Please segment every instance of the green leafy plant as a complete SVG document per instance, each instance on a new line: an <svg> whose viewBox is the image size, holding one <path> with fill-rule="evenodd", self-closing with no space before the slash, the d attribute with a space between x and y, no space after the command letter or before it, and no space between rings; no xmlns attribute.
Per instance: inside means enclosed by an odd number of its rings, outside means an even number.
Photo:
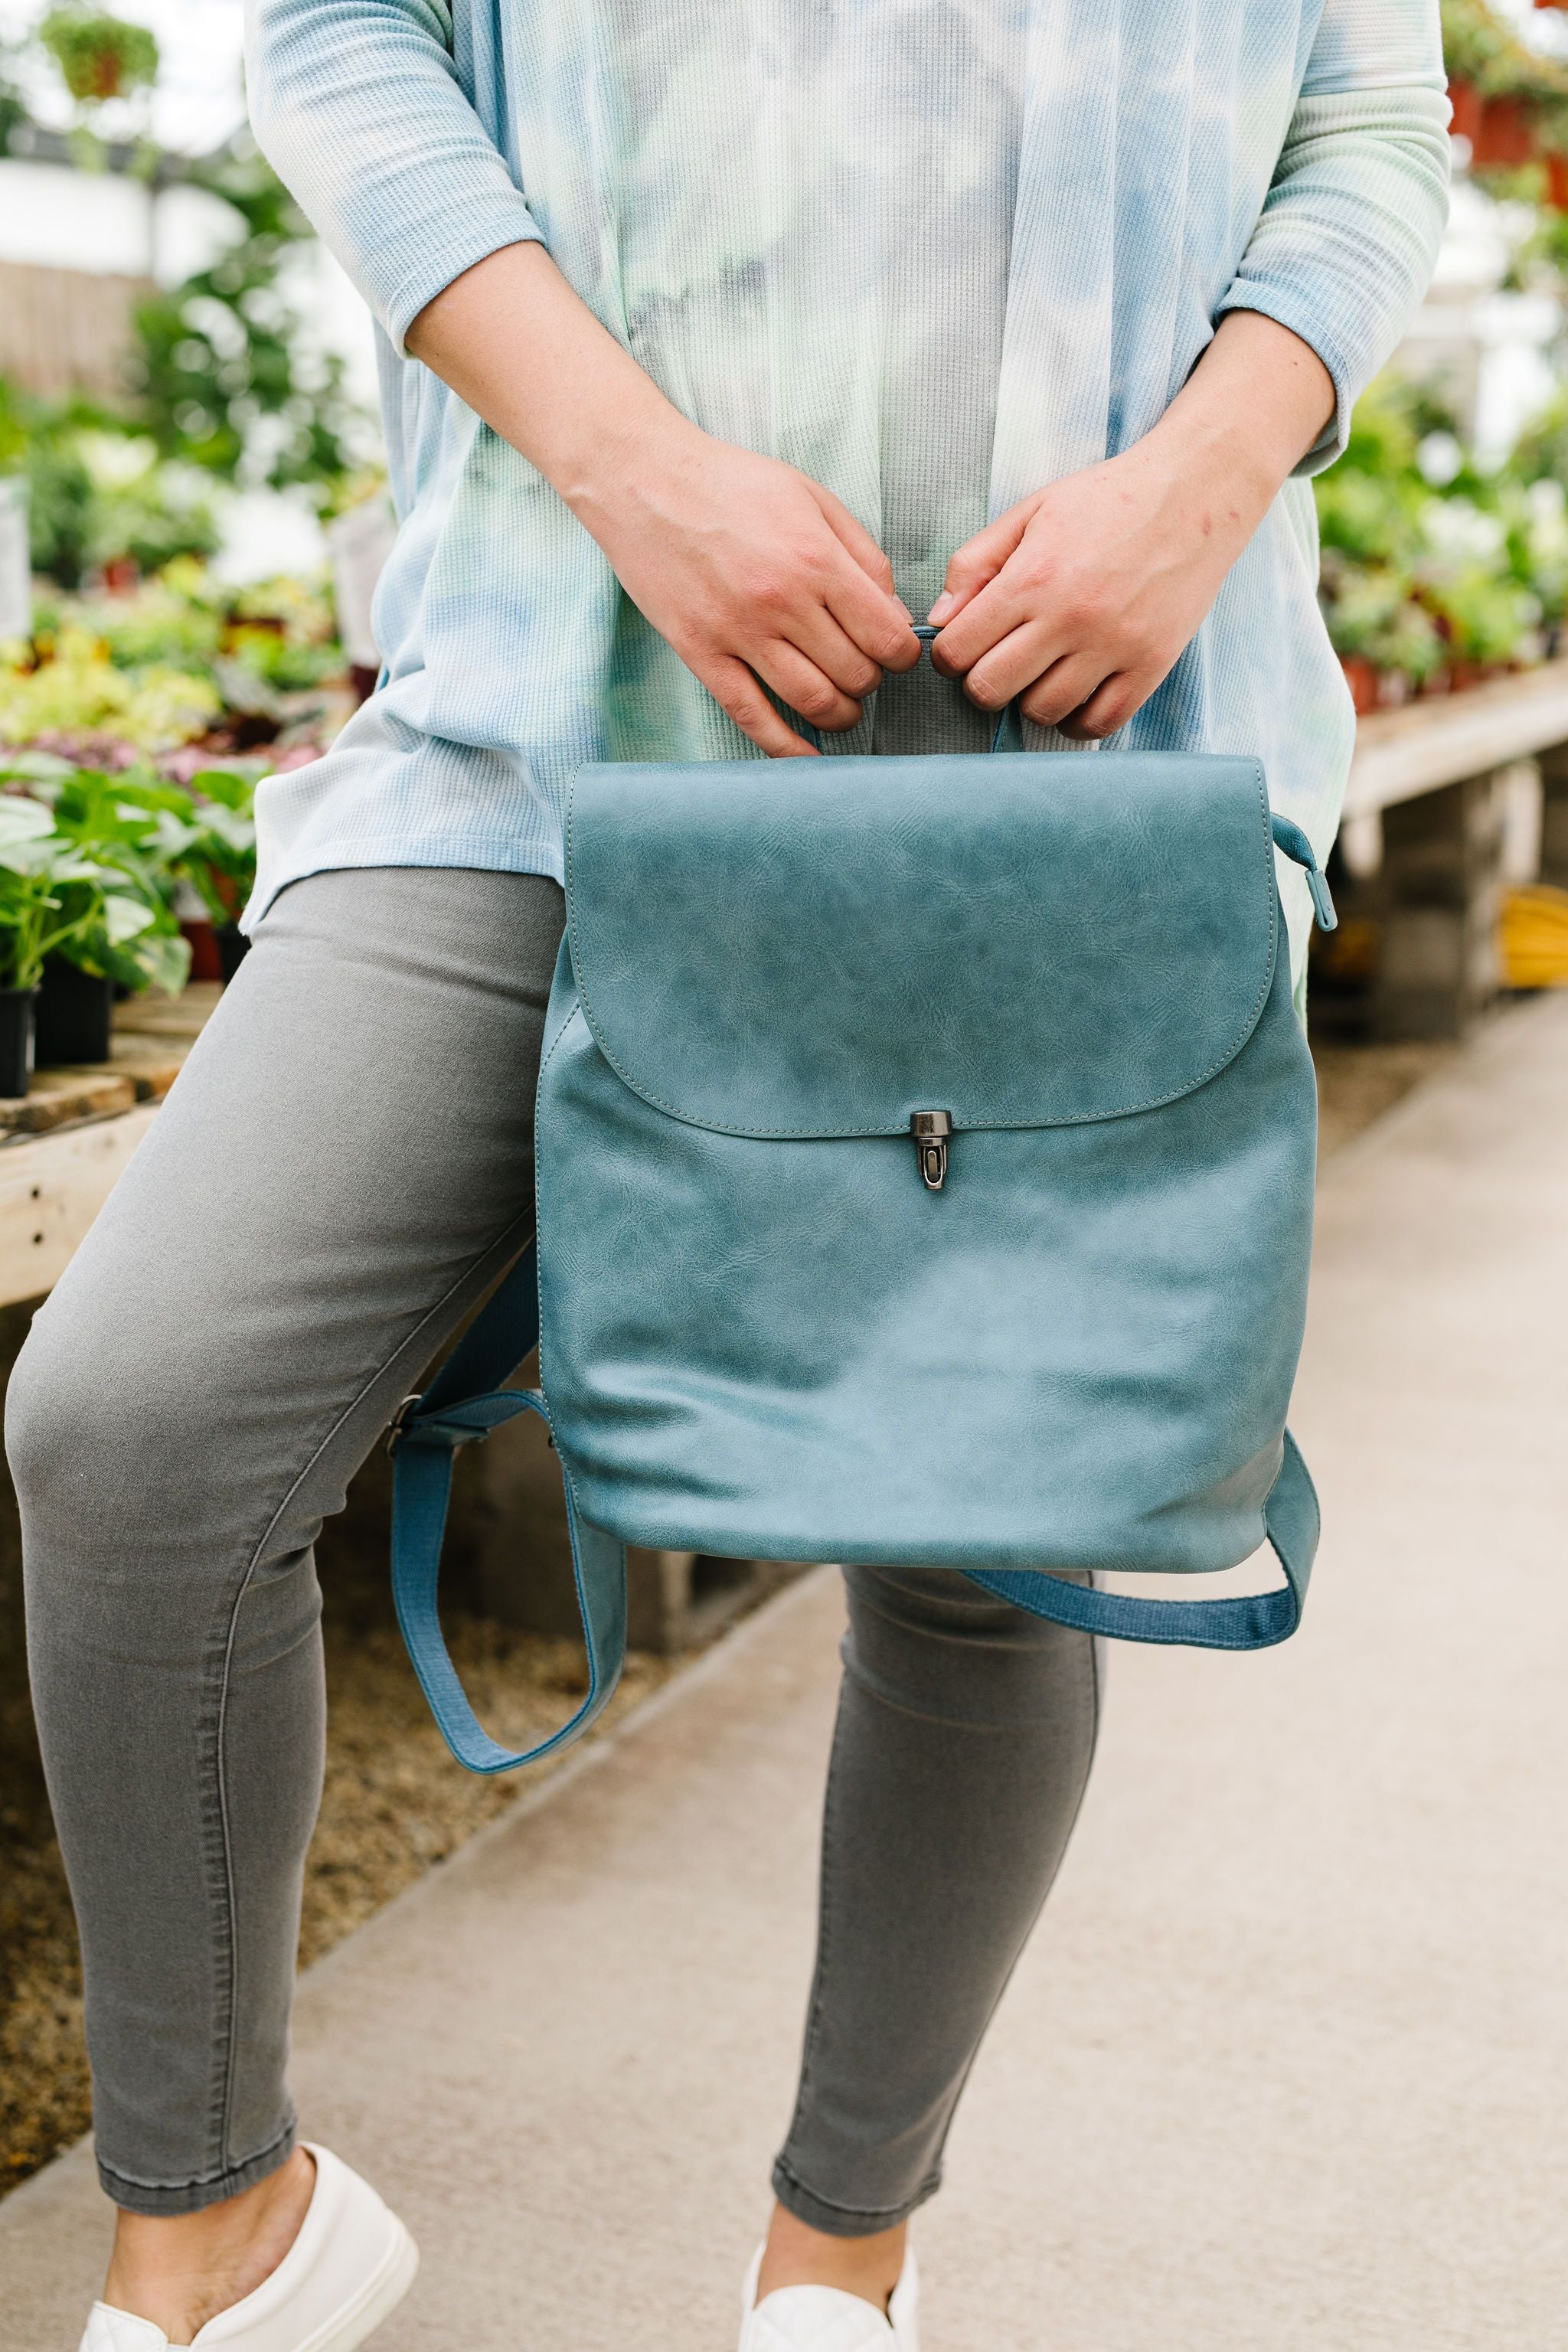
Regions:
<svg viewBox="0 0 1568 2352"><path fill-rule="evenodd" d="M115 953L155 926L155 910L126 887L115 868L89 856L57 826L54 812L42 802L24 793L0 793L0 984L22 990L38 985L46 958L52 953L79 951L101 938L107 952Z"/></svg>
<svg viewBox="0 0 1568 2352"><path fill-rule="evenodd" d="M236 920L254 886L256 871L256 828L253 809L255 785L250 780L227 771L201 771L191 780L191 838L175 856L174 870L195 889L214 923L220 928Z"/></svg>
<svg viewBox="0 0 1568 2352"><path fill-rule="evenodd" d="M86 856L120 873L123 887L153 910L156 936L173 938L178 930L174 908L181 884L195 892L210 919L219 927L234 921L254 883L256 861L253 779L218 767L201 771L184 787L144 768L116 774L75 766L44 753L16 754L0 770L52 808L57 829ZM113 975L141 986L149 976L166 987L183 983L146 971L140 982L118 968Z"/></svg>

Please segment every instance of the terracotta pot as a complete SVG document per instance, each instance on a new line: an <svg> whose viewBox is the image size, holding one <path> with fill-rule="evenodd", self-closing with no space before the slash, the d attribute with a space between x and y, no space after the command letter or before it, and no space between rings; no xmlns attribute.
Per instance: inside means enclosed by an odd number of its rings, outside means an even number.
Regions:
<svg viewBox="0 0 1568 2352"><path fill-rule="evenodd" d="M1487 683L1507 671L1510 666L1505 663L1489 663L1458 660L1451 665L1451 684L1453 692L1463 692Z"/></svg>
<svg viewBox="0 0 1568 2352"><path fill-rule="evenodd" d="M192 957L189 977L193 982L220 982L224 977L221 957L214 924L206 917L182 919L179 929L191 946Z"/></svg>
<svg viewBox="0 0 1568 2352"><path fill-rule="evenodd" d="M1568 155L1551 150L1541 158L1545 166L1547 180L1546 200L1550 207L1561 211L1568 212Z"/></svg>
<svg viewBox="0 0 1568 2352"><path fill-rule="evenodd" d="M1451 134L1467 139L1473 150L1479 133L1485 103L1480 92L1473 85L1460 81L1449 81L1447 92L1452 109Z"/></svg>
<svg viewBox="0 0 1568 2352"><path fill-rule="evenodd" d="M1481 166L1514 167L1529 163L1535 156L1535 134L1531 114L1521 100L1508 97L1485 99L1479 129L1472 140L1472 163Z"/></svg>
<svg viewBox="0 0 1568 2352"><path fill-rule="evenodd" d="M1352 696L1353 707L1358 716L1369 713L1378 707L1379 673L1371 660L1363 656L1342 656L1342 665Z"/></svg>

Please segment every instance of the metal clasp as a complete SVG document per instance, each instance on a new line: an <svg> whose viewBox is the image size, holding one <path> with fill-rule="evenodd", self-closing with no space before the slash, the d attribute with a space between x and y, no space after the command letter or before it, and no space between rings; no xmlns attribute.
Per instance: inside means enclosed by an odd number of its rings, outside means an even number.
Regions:
<svg viewBox="0 0 1568 2352"><path fill-rule="evenodd" d="M422 1400L420 1391L405 1397L397 1408L388 1425L383 1441L384 1450L389 1455L393 1454L405 1432L408 1421Z"/></svg>
<svg viewBox="0 0 1568 2352"><path fill-rule="evenodd" d="M910 1115L910 1128L922 1180L927 1189L933 1192L942 1189L947 1172L949 1139L953 1131L952 1118L945 1110L916 1110Z"/></svg>

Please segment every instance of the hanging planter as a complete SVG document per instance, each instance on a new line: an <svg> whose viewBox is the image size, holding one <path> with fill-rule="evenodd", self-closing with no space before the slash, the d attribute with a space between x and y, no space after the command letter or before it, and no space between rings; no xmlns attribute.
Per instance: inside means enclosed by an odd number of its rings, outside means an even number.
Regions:
<svg viewBox="0 0 1568 2352"><path fill-rule="evenodd" d="M16 1099L26 1096L29 1091L35 1059L35 1016L37 989L30 988L0 988L0 1097Z"/></svg>
<svg viewBox="0 0 1568 2352"><path fill-rule="evenodd" d="M54 9L38 28L38 38L54 58L71 97L80 105L95 105L123 97L153 83L158 71L159 49L153 35L144 27L110 16L69 6Z"/></svg>

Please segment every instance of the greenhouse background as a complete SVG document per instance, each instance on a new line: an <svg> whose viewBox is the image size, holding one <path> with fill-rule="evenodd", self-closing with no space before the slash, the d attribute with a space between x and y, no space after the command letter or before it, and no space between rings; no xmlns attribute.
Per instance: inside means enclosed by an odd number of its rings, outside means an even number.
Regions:
<svg viewBox="0 0 1568 2352"><path fill-rule="evenodd" d="M215 980L238 943L224 933L245 893L248 798L258 775L315 757L374 677L368 594L391 528L374 415L374 360L367 314L252 144L243 121L238 0L162 0L119 17L76 0L49 9L5 0L0 51L0 745L11 807L0 809L0 985L21 992L47 979L38 1009L47 1056L63 966L125 990L175 980L184 942L198 979ZM1568 245L1568 15L1447 0L1445 16L1461 172L1437 281L1392 369L1362 402L1347 456L1318 482L1324 611L1359 713L1383 713L1547 666L1568 653L1568 397L1562 373ZM1496 983L1568 977L1568 910L1520 837L1542 826L1525 811L1499 898ZM1343 1024L1367 1013L1382 928L1375 891L1359 905L1321 971L1320 1009ZM26 1003L0 1003L0 1051L14 1073L26 1066ZM1346 845L1363 879L1378 869L1381 845L1352 825ZM1421 1019L1387 1004L1366 1016L1384 1034ZM34 906L66 888L46 923Z"/></svg>
<svg viewBox="0 0 1568 2352"><path fill-rule="evenodd" d="M236 923L254 870L253 793L261 777L316 760L375 683L372 592L394 528L375 418L374 341L366 311L245 130L238 0L0 1L0 1369L103 1202L246 950ZM1431 292L1390 367L1360 403L1347 455L1316 482L1325 618L1359 720L1344 824L1330 868L1341 926L1313 941L1310 992L1326 1165L1475 1042L1515 1033L1568 985L1568 0L1443 0L1457 173L1451 223ZM326 1801L312 1853L300 1956L317 1958L504 1810L515 1790L450 1775L402 1657L384 1588L389 1473L378 1453L321 1540L331 1727ZM16 1507L0 1495L0 2198L71 2146L89 2120L77 1948L25 1690ZM581 1690L557 1471L542 1437L466 1467L456 1517L453 1649L480 1706L527 1734ZM616 1723L674 1675L678 1661L791 1580L794 1568L647 1552L632 1560L632 1659ZM1479 1080L1431 1152L1416 1138L1374 1249L1408 1276L1427 1226L1494 1115ZM1375 1367L1379 1305L1368 1280L1332 1370L1342 1399ZM1463 1334L1468 1406L1487 1422L1480 1372L1509 1357L1502 1317ZM1515 1334L1514 1397L1546 1397L1542 1362ZM1508 1080L1499 1126L1523 1137L1529 1082ZM1523 1406L1488 1439L1516 1467ZM520 1528L541 1571L521 1596L513 1572ZM1462 1197L1479 1227L1516 1198ZM1389 1294L1388 1318L1419 1334L1420 1312ZM1359 1685L1346 1708L1364 1724L1383 1703Z"/></svg>

